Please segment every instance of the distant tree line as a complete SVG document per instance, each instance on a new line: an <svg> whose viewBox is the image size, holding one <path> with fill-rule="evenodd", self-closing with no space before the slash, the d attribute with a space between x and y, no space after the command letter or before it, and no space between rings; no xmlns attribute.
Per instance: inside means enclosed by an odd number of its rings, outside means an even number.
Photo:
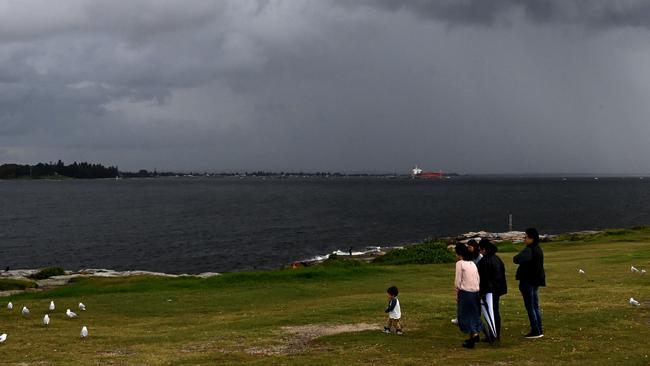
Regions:
<svg viewBox="0 0 650 366"><path fill-rule="evenodd" d="M204 177L208 176L221 177L289 177L301 176L320 177L341 177L346 175L336 172L274 172L270 171L238 172L225 173L225 172L218 173L198 172L181 173L179 172L166 172L150 171L143 169L136 172L120 172L120 176L126 178L152 178L156 177L189 176ZM347 176L370 176L367 174L347 174Z"/></svg>
<svg viewBox="0 0 650 366"><path fill-rule="evenodd" d="M6 164L0 165L0 179L32 178L65 177L84 179L101 178L113 178L119 175L118 168L112 166L106 167L100 164L95 164L84 162L79 163L75 162L66 166L60 159L57 163L39 163L34 165Z"/></svg>
<svg viewBox="0 0 650 366"><path fill-rule="evenodd" d="M283 172L261 171L256 171L254 172L246 172L242 175L251 176L263 176L261 177L268 176L315 176L319 177L336 176L343 176L343 174L336 172ZM242 174L237 173L238 176Z"/></svg>
<svg viewBox="0 0 650 366"><path fill-rule="evenodd" d="M155 170L151 172L144 169L142 169L137 172L121 172L120 176L124 178L143 178L166 177L170 177L180 175L180 173L168 172L159 172Z"/></svg>

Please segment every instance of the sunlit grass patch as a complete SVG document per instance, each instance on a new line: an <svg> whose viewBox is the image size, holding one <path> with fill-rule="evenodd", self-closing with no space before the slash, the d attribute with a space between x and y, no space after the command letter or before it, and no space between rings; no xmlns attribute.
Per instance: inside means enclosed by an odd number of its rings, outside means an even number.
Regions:
<svg viewBox="0 0 650 366"><path fill-rule="evenodd" d="M37 286L36 282L27 280L11 279L0 279L0 291L19 290L23 290L29 288L36 288Z"/></svg>

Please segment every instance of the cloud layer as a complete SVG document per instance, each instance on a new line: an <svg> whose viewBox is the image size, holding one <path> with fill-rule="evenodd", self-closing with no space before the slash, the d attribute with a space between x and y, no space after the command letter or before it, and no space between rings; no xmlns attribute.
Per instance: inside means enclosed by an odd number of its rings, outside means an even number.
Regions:
<svg viewBox="0 0 650 366"><path fill-rule="evenodd" d="M640 173L650 172L647 143L650 87L648 25L650 5L641 1L408 1L220 1L164 2L151 0L98 2L75 0L53 6L47 1L0 1L0 162L18 162L90 160L132 169L212 170L314 170L403 172L416 163L428 168L462 172L589 172Z"/></svg>

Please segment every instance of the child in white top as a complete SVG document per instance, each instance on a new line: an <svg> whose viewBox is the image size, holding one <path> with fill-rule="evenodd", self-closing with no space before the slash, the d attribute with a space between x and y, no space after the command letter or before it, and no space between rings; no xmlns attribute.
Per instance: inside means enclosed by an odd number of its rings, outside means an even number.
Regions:
<svg viewBox="0 0 650 366"><path fill-rule="evenodd" d="M396 286L392 286L387 289L388 301L388 307L384 310L388 315L388 319L387 324L384 328L384 333L391 333L391 328L395 326L396 334L401 335L403 334L402 329L400 322L401 316L401 309L399 301L397 298L399 292Z"/></svg>

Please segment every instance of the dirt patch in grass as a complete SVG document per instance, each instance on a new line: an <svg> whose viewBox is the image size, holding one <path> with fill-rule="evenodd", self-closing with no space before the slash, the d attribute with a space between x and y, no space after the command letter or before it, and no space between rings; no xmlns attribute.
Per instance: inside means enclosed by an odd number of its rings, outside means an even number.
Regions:
<svg viewBox="0 0 650 366"><path fill-rule="evenodd" d="M381 330L381 327L375 324L361 323L355 324L329 325L314 325L292 326L282 327L282 331L296 336L307 341L310 341L319 337L333 335L342 333L357 332L369 330Z"/></svg>
<svg viewBox="0 0 650 366"><path fill-rule="evenodd" d="M136 354L133 351L125 349L117 349L113 350L109 350L97 351L96 354L103 357L123 357L130 356Z"/></svg>
<svg viewBox="0 0 650 366"><path fill-rule="evenodd" d="M208 352L217 348L215 342L203 342L201 343L193 343L184 345L184 347L180 349L180 352L185 353L191 353L200 352L198 353Z"/></svg>
<svg viewBox="0 0 650 366"><path fill-rule="evenodd" d="M369 330L375 330L379 331L381 328L378 324L358 323L355 324L329 325L317 324L297 326L287 326L281 328L282 336L281 335L282 343L274 345L251 347L245 350L247 353L257 355L270 355L299 353L305 350L310 342L320 337L334 335L344 333L357 332Z"/></svg>

